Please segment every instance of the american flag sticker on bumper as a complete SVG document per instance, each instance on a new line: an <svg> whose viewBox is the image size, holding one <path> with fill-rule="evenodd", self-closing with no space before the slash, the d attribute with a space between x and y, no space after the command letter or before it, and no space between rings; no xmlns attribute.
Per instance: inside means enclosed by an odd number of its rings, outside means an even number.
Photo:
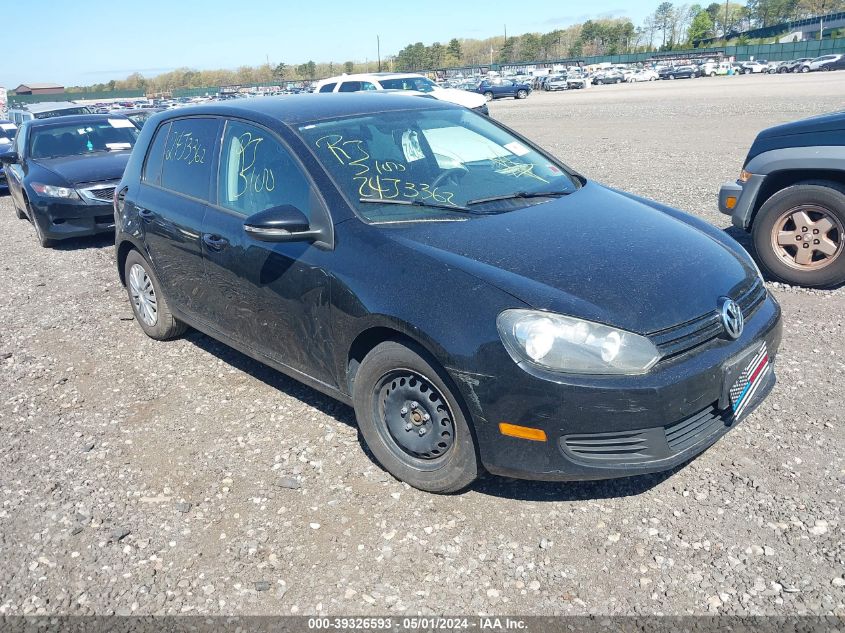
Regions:
<svg viewBox="0 0 845 633"><path fill-rule="evenodd" d="M771 369L770 361L765 342L753 357L751 361L741 373L729 392L734 416L738 418L752 400L758 389Z"/></svg>

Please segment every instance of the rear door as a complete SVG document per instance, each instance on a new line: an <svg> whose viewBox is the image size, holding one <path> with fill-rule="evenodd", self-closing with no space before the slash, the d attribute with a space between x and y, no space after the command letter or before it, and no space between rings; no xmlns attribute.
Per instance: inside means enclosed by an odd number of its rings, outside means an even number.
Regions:
<svg viewBox="0 0 845 633"><path fill-rule="evenodd" d="M157 130L146 157L139 189L136 194L127 190L126 204L134 205L149 258L154 267L168 301L182 311L195 316L199 314L204 300L201 230L211 191L221 120L211 117L189 117L164 123Z"/></svg>
<svg viewBox="0 0 845 633"><path fill-rule="evenodd" d="M313 222L318 213L326 221L327 212L305 172L286 145L274 134L263 127L237 120L229 120L225 127L221 146L216 205L207 212L202 232L205 267L208 290L207 318L218 331L281 363L328 383L334 384L329 329L329 279L325 270L333 252L307 242L268 243L256 240L246 234L243 228L244 220L253 214L276 206L291 205L301 210Z"/></svg>

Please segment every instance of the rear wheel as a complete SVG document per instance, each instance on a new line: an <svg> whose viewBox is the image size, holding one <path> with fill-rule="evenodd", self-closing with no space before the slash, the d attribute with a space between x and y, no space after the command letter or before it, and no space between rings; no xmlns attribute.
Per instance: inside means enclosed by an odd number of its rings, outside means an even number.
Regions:
<svg viewBox="0 0 845 633"><path fill-rule="evenodd" d="M773 276L787 283L812 287L826 287L845 283L845 188L835 183L800 183L777 192L762 205L752 228L752 236L761 266Z"/></svg>
<svg viewBox="0 0 845 633"><path fill-rule="evenodd" d="M133 250L128 254L124 267L126 287L136 320L147 335L156 340L166 340L181 335L186 329L186 325L176 319L171 312L152 267L141 255L138 251Z"/></svg>
<svg viewBox="0 0 845 633"><path fill-rule="evenodd" d="M489 92L485 92L484 95L485 99L489 102L493 100L494 96L492 92L488 91Z"/></svg>
<svg viewBox="0 0 845 633"><path fill-rule="evenodd" d="M811 71L810 70L809 66L802 66L801 68L801 72L803 73L807 73Z"/></svg>
<svg viewBox="0 0 845 633"><path fill-rule="evenodd" d="M517 91L516 95L517 99L524 99L528 96L528 92L523 89L521 89Z"/></svg>
<svg viewBox="0 0 845 633"><path fill-rule="evenodd" d="M388 341L377 346L364 358L355 375L352 392L355 411L361 433L367 445L380 464L395 477L418 489L438 493L450 493L463 489L478 477L479 469L473 437L456 391L451 388L447 376L426 353L394 341Z"/></svg>

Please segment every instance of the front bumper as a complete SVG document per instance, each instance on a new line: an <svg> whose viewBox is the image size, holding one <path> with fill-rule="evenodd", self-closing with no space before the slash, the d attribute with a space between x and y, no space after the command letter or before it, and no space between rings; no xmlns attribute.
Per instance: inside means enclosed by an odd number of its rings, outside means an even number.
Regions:
<svg viewBox="0 0 845 633"><path fill-rule="evenodd" d="M33 220L37 222L46 239L58 240L93 235L113 231L115 227L113 205L105 201L90 202L79 200L71 201L32 196L30 200L30 206L33 212Z"/></svg>
<svg viewBox="0 0 845 633"><path fill-rule="evenodd" d="M718 204L720 212L731 216L733 225L746 230L750 228L758 194L766 176L754 174L745 184L738 181L725 182L720 188L718 196ZM731 208L728 202L731 197L736 200Z"/></svg>
<svg viewBox="0 0 845 633"><path fill-rule="evenodd" d="M782 331L780 308L770 296L749 320L739 340L716 339L689 352L659 363L654 370L643 376L571 376L557 382L533 374L514 364L510 374L487 380L481 374L457 376L473 416L482 462L491 473L525 479L564 480L606 479L668 470L703 452L762 402L775 383L773 369L763 380L739 420L731 412L727 388L736 365L748 358L749 353L765 341L772 363L780 343ZM532 441L501 435L498 426L501 421L544 430L547 441Z"/></svg>

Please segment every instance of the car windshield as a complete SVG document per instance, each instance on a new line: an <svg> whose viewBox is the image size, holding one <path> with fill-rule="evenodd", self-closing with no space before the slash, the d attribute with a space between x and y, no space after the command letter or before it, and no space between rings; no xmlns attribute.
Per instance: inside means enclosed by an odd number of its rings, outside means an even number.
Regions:
<svg viewBox="0 0 845 633"><path fill-rule="evenodd" d="M30 156L36 159L89 154L94 152L109 151L124 151L131 150L138 136L138 130L132 122L125 118L110 118L96 121L86 121L73 124L53 125L46 127L37 127L32 129L30 141Z"/></svg>
<svg viewBox="0 0 845 633"><path fill-rule="evenodd" d="M424 77L404 77L406 78L380 79L379 82L384 90L410 90L427 93L434 91L438 87L432 81Z"/></svg>
<svg viewBox="0 0 845 633"><path fill-rule="evenodd" d="M461 109L418 110L414 109L316 122L299 127L300 134L363 218L375 222L467 219L467 212L474 214L499 213L545 202L555 196L572 193L580 184L564 167L480 115Z"/></svg>

